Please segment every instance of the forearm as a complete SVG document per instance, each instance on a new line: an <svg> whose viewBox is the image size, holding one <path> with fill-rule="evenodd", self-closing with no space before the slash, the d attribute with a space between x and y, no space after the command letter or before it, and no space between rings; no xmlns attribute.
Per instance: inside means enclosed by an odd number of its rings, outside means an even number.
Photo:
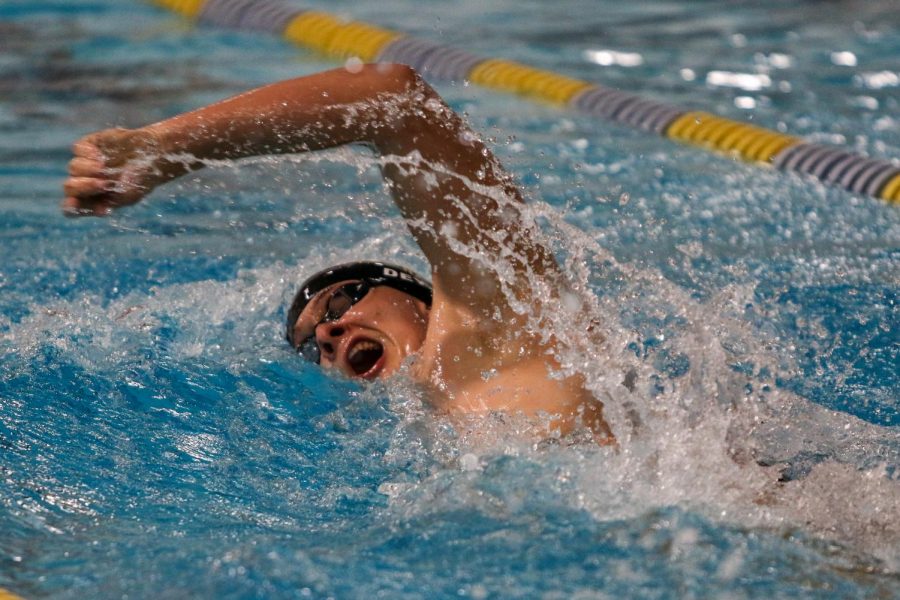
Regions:
<svg viewBox="0 0 900 600"><path fill-rule="evenodd" d="M155 187L213 161L259 155L312 151L356 142L370 144L382 154L407 155L417 150L424 158L465 174L490 171L476 166L486 161L479 141L471 142L467 148L459 149L461 120L444 105L436 93L409 67L401 65L367 65L353 72L341 69L273 84L139 129L109 129L85 136L74 144L62 208L70 215L107 215L111 209L138 202Z"/></svg>
<svg viewBox="0 0 900 600"><path fill-rule="evenodd" d="M357 74L341 69L281 82L253 90L212 105L168 119L144 128L158 141L160 154L175 162L200 163L205 160L234 159L248 156L313 151L356 142L367 143L382 149L401 133L405 113L409 113L409 93L420 84L411 68L395 65L366 65Z"/></svg>

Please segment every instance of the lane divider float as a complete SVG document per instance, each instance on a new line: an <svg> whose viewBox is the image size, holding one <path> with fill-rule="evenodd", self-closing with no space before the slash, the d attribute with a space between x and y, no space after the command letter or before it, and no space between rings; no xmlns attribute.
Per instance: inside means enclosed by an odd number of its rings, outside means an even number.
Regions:
<svg viewBox="0 0 900 600"><path fill-rule="evenodd" d="M462 50L357 21L347 21L327 13L294 7L284 0L154 0L155 3L200 23L243 30L263 31L282 36L290 42L336 58L356 57L367 62L396 62L410 65L431 80L467 80L486 88L517 94L571 107L585 113L634 128L656 133L674 140L783 170L805 174L856 193L877 197L900 204L900 162L870 158L836 147L806 142L800 138L699 111L692 111L508 60L484 58Z"/></svg>

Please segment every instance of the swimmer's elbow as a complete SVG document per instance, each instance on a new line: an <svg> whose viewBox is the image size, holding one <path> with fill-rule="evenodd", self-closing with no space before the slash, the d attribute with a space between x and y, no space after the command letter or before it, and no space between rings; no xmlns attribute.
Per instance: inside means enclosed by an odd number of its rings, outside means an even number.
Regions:
<svg viewBox="0 0 900 600"><path fill-rule="evenodd" d="M412 92L418 92L426 98L436 94L413 67L400 63L372 63L364 65L362 73L381 82L377 87L385 91L402 94L408 94Z"/></svg>
<svg viewBox="0 0 900 600"><path fill-rule="evenodd" d="M434 130L438 125L457 124L456 116L434 89L430 87L416 70L409 65L397 63L378 63L364 65L362 74L370 78L371 87L381 93L387 93L395 96L397 101L388 101L381 104L384 109L381 114L382 123L390 126L378 132L377 139L371 140L383 150L406 152L405 143L414 138L419 140L423 131Z"/></svg>
<svg viewBox="0 0 900 600"><path fill-rule="evenodd" d="M418 73L412 66L402 63L373 63L368 66L382 73L390 74L396 77L411 81L419 77Z"/></svg>

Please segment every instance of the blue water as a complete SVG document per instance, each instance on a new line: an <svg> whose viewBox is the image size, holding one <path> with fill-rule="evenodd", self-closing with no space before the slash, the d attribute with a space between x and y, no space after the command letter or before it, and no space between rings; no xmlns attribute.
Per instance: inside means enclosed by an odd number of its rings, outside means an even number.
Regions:
<svg viewBox="0 0 900 600"><path fill-rule="evenodd" d="M283 313L298 279L314 268L362 256L425 265L381 187L373 158L353 151L301 159L286 157L212 168L158 190L147 201L104 220L65 220L56 209L72 140L107 126L138 126L263 83L335 66L265 35L196 28L145 3L110 0L6 0L0 7L0 584L23 597L311 597L776 598L889 597L900 595L900 386L897 297L900 278L900 213L896 207L798 177L739 163L553 107L487 92L459 82L435 85L487 137L526 189L547 236L576 281L589 290L609 341L603 349L572 357L607 404L622 445L618 451L579 444L534 444L493 418L463 426L431 413L403 378L364 388L299 363L281 341ZM503 56L691 108L699 108L888 159L900 158L900 15L891 1L851 2L560 2L428 3L308 2L302 5L352 16L491 56ZM768 470L740 458L748 445L797 480L777 485ZM640 372L639 388L627 397L617 386L624 369ZM748 431L754 417L795 428ZM627 410L639 413L642 427L629 434ZM737 88L722 73L748 75ZM620 64L597 65L612 50Z"/></svg>

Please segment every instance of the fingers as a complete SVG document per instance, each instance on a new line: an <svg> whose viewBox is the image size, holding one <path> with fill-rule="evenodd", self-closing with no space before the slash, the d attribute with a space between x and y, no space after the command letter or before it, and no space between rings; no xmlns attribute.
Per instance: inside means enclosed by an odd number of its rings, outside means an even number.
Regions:
<svg viewBox="0 0 900 600"><path fill-rule="evenodd" d="M69 177L64 183L63 187L65 195L69 197L87 198L105 194L115 189L115 182L104 178L96 177Z"/></svg>
<svg viewBox="0 0 900 600"><path fill-rule="evenodd" d="M112 211L112 207L104 200L93 200L70 197L66 197L61 204L61 209L64 215L71 218L87 216L91 216L102 217L110 215Z"/></svg>
<svg viewBox="0 0 900 600"><path fill-rule="evenodd" d="M72 149L73 154L77 157L81 157L102 162L104 159L104 155L99 148L97 144L98 134L93 134L82 138L73 144Z"/></svg>
<svg viewBox="0 0 900 600"><path fill-rule="evenodd" d="M133 131L123 129L108 129L85 136L72 145L73 156L68 167L69 176L63 184L65 197L60 206L66 216L107 216L115 208L137 202L147 192L138 174L130 170L127 165L132 147L128 142Z"/></svg>
<svg viewBox="0 0 900 600"><path fill-rule="evenodd" d="M74 157L69 163L68 169L69 175L63 185L65 197L61 204L61 208L65 216L69 217L88 216L107 216L111 211L109 204L101 197L110 192L115 183L104 176L105 166L105 156L90 139L91 135L73 144L72 149Z"/></svg>
<svg viewBox="0 0 900 600"><path fill-rule="evenodd" d="M65 198L60 207L67 217L90 216L106 216L110 214L113 208L123 204L122 199L113 191L117 182L103 178L87 177L69 177L64 184Z"/></svg>
<svg viewBox="0 0 900 600"><path fill-rule="evenodd" d="M69 175L77 177L99 177L103 175L105 171L103 162L92 158L77 156L69 162L68 170Z"/></svg>
<svg viewBox="0 0 900 600"><path fill-rule="evenodd" d="M61 208L67 216L105 216L111 213L113 209L132 204L140 200L143 196L143 191L139 188L122 181L111 180L104 177L69 177L63 184L65 198L61 204Z"/></svg>

